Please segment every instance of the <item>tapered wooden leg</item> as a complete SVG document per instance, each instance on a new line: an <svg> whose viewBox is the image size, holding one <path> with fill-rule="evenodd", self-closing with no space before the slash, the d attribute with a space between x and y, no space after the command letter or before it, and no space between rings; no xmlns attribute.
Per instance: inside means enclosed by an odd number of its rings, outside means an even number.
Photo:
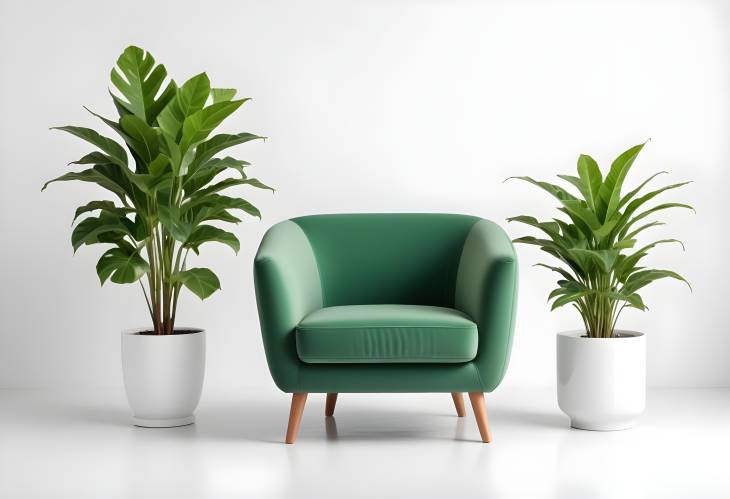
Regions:
<svg viewBox="0 0 730 499"><path fill-rule="evenodd" d="M285 440L287 444L293 444L296 440L303 412L308 393L293 393L290 411L288 426Z"/></svg>
<svg viewBox="0 0 730 499"><path fill-rule="evenodd" d="M483 442L488 443L492 441L491 431L490 431L483 392L470 392L469 395L470 400L477 423L481 437Z"/></svg>
<svg viewBox="0 0 730 499"><path fill-rule="evenodd" d="M328 417L333 416L335 409L337 399L338 395L337 393L327 393L326 400L325 412L325 416Z"/></svg>
<svg viewBox="0 0 730 499"><path fill-rule="evenodd" d="M465 417L465 408L463 396L461 392L453 392L451 393L458 417Z"/></svg>

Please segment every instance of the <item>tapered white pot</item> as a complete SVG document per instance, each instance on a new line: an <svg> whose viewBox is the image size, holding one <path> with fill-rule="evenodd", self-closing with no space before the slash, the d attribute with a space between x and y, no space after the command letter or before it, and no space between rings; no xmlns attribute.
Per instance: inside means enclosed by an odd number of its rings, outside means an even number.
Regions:
<svg viewBox="0 0 730 499"><path fill-rule="evenodd" d="M617 330L615 338L587 338L584 331L560 332L557 336L557 391L559 408L570 417L572 427L587 430L620 430L633 427L645 408L646 378L646 342L643 333Z"/></svg>
<svg viewBox="0 0 730 499"><path fill-rule="evenodd" d="M145 427L170 427L192 424L195 419L193 414L198 404L202 390L205 368L205 332L200 329L180 327L174 330L190 332L167 335L144 335L139 333L147 329L130 330L122 332L122 360L124 380L127 398L133 412L132 424Z"/></svg>

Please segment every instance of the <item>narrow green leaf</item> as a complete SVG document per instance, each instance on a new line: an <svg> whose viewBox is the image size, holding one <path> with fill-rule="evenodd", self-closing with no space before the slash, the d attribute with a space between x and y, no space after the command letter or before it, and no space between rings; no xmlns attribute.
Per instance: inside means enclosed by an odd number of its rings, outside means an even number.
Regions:
<svg viewBox="0 0 730 499"><path fill-rule="evenodd" d="M627 239L631 239L643 231L649 228L657 226L665 225L665 223L657 221L654 221L641 226L629 233L624 236Z"/></svg>
<svg viewBox="0 0 730 499"><path fill-rule="evenodd" d="M650 270L643 270L630 275L624 284L622 291L625 294L633 294L640 289L649 284L657 280L665 278L672 278L684 282L692 290L691 286L687 280L678 273L668 270L648 269Z"/></svg>
<svg viewBox="0 0 730 499"><path fill-rule="evenodd" d="M103 200L98 201L92 201L76 209L73 221L75 221L81 215L93 211L100 210L118 216L123 216L134 211L132 208L120 207L116 206L113 201Z"/></svg>
<svg viewBox="0 0 730 499"><path fill-rule="evenodd" d="M189 167L189 172L192 174L203 164L209 160L219 152L239 144L245 143L254 140L262 140L266 138L248 133L240 133L238 134L222 134L216 135L209 139L199 144L196 148L195 156Z"/></svg>
<svg viewBox="0 0 730 499"><path fill-rule="evenodd" d="M201 165L193 172L185 176L183 183L183 187L188 197L205 186L210 182L219 174L229 168L238 171L242 178L247 178L243 169L251 164L247 162L229 157L223 158L212 158Z"/></svg>
<svg viewBox="0 0 730 499"><path fill-rule="evenodd" d="M622 153L616 158L612 164L609 172L599 190L599 196L601 201L601 207L605 207L605 211L598 211L599 218L604 221L611 218L618 208L620 200L620 194L624 180L634 162L646 143L635 146Z"/></svg>
<svg viewBox="0 0 730 499"><path fill-rule="evenodd" d="M113 164L113 160L107 155L99 151L94 151L88 154L87 154L78 160L69 163L68 165L77 164L81 165L88 164Z"/></svg>
<svg viewBox="0 0 730 499"><path fill-rule="evenodd" d="M577 200L577 198L561 187L550 183L536 180L528 176L517 176L508 178L505 180L518 179L530 183L539 187L549 193L562 202L566 200Z"/></svg>
<svg viewBox="0 0 730 499"><path fill-rule="evenodd" d="M92 168L79 172L70 172L60 176L45 183L41 190L45 190L50 183L61 181L71 181L76 180L86 182L94 183L116 194L122 199L127 195L131 195L131 186L128 180L123 173L118 171L120 167L113 165L97 165Z"/></svg>
<svg viewBox="0 0 730 499"><path fill-rule="evenodd" d="M189 210L198 206L211 206L223 209L239 209L253 216L261 218L259 210L249 202L240 198L236 198L214 194L210 194L193 199L182 205L181 211L183 214Z"/></svg>
<svg viewBox="0 0 730 499"><path fill-rule="evenodd" d="M619 241L613 245L613 249L627 249L632 248L634 247L636 243L636 239L627 238L620 241Z"/></svg>
<svg viewBox="0 0 730 499"><path fill-rule="evenodd" d="M112 162L122 167L127 167L127 157L126 152L123 147L113 140L100 134L94 130L89 128L73 126L64 126L60 127L52 127L52 129L64 131L80 138L98 147L111 158Z"/></svg>
<svg viewBox="0 0 730 499"><path fill-rule="evenodd" d="M239 185L250 185L262 189L267 189L273 192L274 189L264 184L257 179L253 178L245 179L228 178L223 180L198 191L192 197L192 199L221 191L222 190Z"/></svg>
<svg viewBox="0 0 730 499"><path fill-rule="evenodd" d="M654 174L642 182L638 187L631 191L621 198L620 202L618 207L619 209L626 205L633 197L643 189L643 187L656 177L663 174L669 173L665 171L661 171Z"/></svg>
<svg viewBox="0 0 730 499"><path fill-rule="evenodd" d="M656 212L666 210L666 209L677 208L689 209L690 210L695 211L693 207L689 205L681 203L665 203L656 206L639 214L635 216L627 222L622 230L619 235L619 237L625 237L625 234L631 226L633 226L637 222Z"/></svg>
<svg viewBox="0 0 730 499"><path fill-rule="evenodd" d="M669 185L648 193L632 201L627 205L619 223L619 227L623 227L620 233L626 231L628 222L629 222L630 218L642 205L651 200L663 192L681 187L690 183L689 181L680 183Z"/></svg>

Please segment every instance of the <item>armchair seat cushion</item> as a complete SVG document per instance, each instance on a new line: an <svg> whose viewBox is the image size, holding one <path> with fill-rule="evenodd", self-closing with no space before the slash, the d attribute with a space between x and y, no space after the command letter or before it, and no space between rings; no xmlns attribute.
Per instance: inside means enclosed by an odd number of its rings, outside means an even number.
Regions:
<svg viewBox="0 0 730 499"><path fill-rule="evenodd" d="M477 354L478 338L477 326L468 315L454 309L434 306L375 304L336 306L318 309L304 317L296 327L296 345L299 359L306 363L460 363L472 361Z"/></svg>

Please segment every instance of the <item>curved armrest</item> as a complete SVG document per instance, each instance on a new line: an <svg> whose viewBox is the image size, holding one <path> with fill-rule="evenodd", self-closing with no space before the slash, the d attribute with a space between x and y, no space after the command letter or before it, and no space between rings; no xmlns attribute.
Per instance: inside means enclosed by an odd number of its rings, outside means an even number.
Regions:
<svg viewBox="0 0 730 499"><path fill-rule="evenodd" d="M316 261L310 243L301 228L292 221L285 221L272 226L264 236L254 261L254 278L259 318L267 361L271 374L277 386L285 392L296 392L298 381L299 361L296 350L295 327L305 315L322 307L322 295L320 277Z"/></svg>
<svg viewBox="0 0 730 499"><path fill-rule="evenodd" d="M511 350L516 304L518 270L516 254L508 235L496 224L487 220L481 220L474 225L465 241L458 269L455 294L455 308L469 315L477 323L479 334L478 351L474 361L482 386L486 392L492 391L501 381L506 371Z"/></svg>

